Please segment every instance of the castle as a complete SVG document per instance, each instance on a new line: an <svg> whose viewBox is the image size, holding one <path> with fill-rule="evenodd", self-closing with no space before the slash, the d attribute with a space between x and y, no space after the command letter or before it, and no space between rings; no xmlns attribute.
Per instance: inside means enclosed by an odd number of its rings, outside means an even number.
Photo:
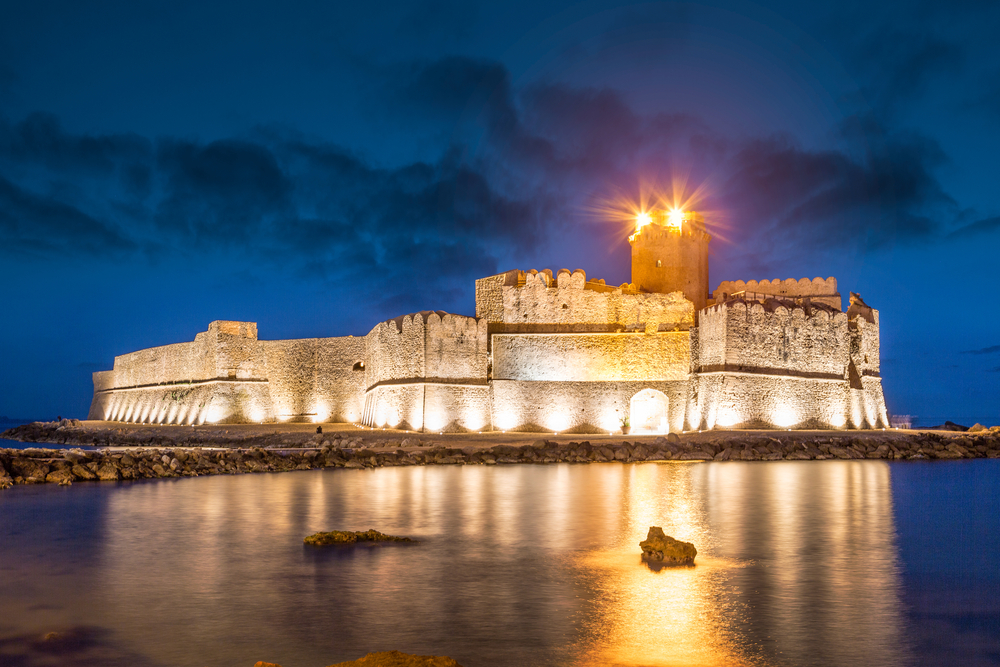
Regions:
<svg viewBox="0 0 1000 667"><path fill-rule="evenodd" d="M708 246L711 238L697 213L679 212L640 216L631 244L633 282L616 287L588 278L583 271L512 271L476 280L476 317L426 311L378 323L366 336L258 341L256 323L216 321L191 341L116 356L113 370L96 372L90 419L142 423L200 424L204 423L353 422L368 426L433 432L530 431L564 433L661 433L718 428L883 428L889 426L879 372L879 314L853 293L845 313L835 279L723 282L709 295Z"/></svg>

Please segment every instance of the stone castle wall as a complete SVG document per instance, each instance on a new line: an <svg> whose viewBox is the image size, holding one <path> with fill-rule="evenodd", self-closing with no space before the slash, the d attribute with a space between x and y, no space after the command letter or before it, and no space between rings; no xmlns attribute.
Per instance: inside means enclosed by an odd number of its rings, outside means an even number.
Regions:
<svg viewBox="0 0 1000 667"><path fill-rule="evenodd" d="M493 380L586 382L633 381L669 381L686 380L690 364L689 333L684 331L649 334L640 333L538 334L496 334L492 335Z"/></svg>
<svg viewBox="0 0 1000 667"><path fill-rule="evenodd" d="M487 320L436 312L422 312L377 324L365 339L365 391L363 421L366 425L418 430L423 429L442 431L475 431L491 428L488 383Z"/></svg>
<svg viewBox="0 0 1000 667"><path fill-rule="evenodd" d="M878 369L878 312L868 308L868 319L822 308L789 308L776 302L732 301L701 311L698 330L694 334L691 383L687 421L689 428L740 427L856 428L888 426Z"/></svg>
<svg viewBox="0 0 1000 667"><path fill-rule="evenodd" d="M529 432L598 433L620 432L622 420L630 415L630 400L641 391L651 389L663 393L668 401L668 423L670 431L681 431L684 424L688 384L687 380L669 381L651 381L647 380L598 382L588 381L536 381L530 382L494 379L491 384L493 413L492 419L496 430Z"/></svg>
<svg viewBox="0 0 1000 667"><path fill-rule="evenodd" d="M210 324L207 331L197 334L194 341L152 348L116 357L113 370L94 373L95 392L89 415L90 419L151 423L188 423L266 421L272 417L262 344L257 339L256 324L216 320Z"/></svg>
<svg viewBox="0 0 1000 667"><path fill-rule="evenodd" d="M331 338L265 341L263 345L266 362L266 372L275 418L279 421L349 422L361 421L365 383L365 338L348 336Z"/></svg>
<svg viewBox="0 0 1000 667"><path fill-rule="evenodd" d="M694 323L694 305L680 293L640 293L627 284L616 288L605 285L603 281L587 281L584 271L560 270L554 278L550 270L525 272L514 271L478 280L476 286L477 316L500 326L497 330L540 331L550 330L554 326L571 327L575 330L597 329L612 330L653 328L667 330L688 328Z"/></svg>
<svg viewBox="0 0 1000 667"><path fill-rule="evenodd" d="M727 296L745 292L762 295L772 295L780 297L793 298L809 297L812 302L826 304L838 310L842 309L841 296L838 291L837 282L833 276L825 279L817 277L812 279L804 278L798 280L792 279L779 280L723 281L713 292L713 299L718 303L725 301Z"/></svg>
<svg viewBox="0 0 1000 667"><path fill-rule="evenodd" d="M364 339L352 337L259 342L255 323L219 321L210 323L207 331L197 334L194 341L148 349L116 357L113 370L94 373L95 395L88 418L143 423L232 423L278 421L353 421L361 418L365 371L354 367L364 360Z"/></svg>
<svg viewBox="0 0 1000 667"><path fill-rule="evenodd" d="M642 432L722 427L853 428L887 426L887 417L879 372L879 313L852 293L849 311L842 313L835 279L722 283L716 293L723 302L699 311L696 325L693 303L681 293L645 293L628 284L616 287L586 278L584 271L512 271L476 281L477 318L427 311L379 323L365 336L260 342L255 323L215 321L192 341L117 356L112 370L95 373L91 419L162 423L229 423L283 421L349 421L376 427L447 432L494 430L595 433L618 432L624 425Z"/></svg>

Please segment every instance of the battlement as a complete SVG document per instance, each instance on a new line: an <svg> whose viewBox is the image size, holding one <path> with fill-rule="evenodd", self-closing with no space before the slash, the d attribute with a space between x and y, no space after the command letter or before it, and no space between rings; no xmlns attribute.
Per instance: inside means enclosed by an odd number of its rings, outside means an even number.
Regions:
<svg viewBox="0 0 1000 667"><path fill-rule="evenodd" d="M211 322L208 327L207 333L212 333L223 334L247 338L251 340L258 340L257 323L253 322L227 321L220 320Z"/></svg>
<svg viewBox="0 0 1000 667"><path fill-rule="evenodd" d="M837 308L822 301L810 301L803 303L801 298L783 298L759 293L754 295L732 297L708 307L702 311L702 317L709 316L710 313L716 313L733 309L743 308L743 312L756 313L788 313L795 317L801 316L806 319L814 317L824 317L828 319L838 314L844 315L845 319L849 319L847 315Z"/></svg>
<svg viewBox="0 0 1000 667"><path fill-rule="evenodd" d="M568 327L575 331L601 331L635 329L675 330L688 328L694 321L694 306L681 292L661 293L644 293L627 284L615 288L600 280L587 280L584 270L560 269L554 276L550 270L536 271L512 271L477 280L477 316L491 323L517 326L519 331L536 330L552 331L552 327Z"/></svg>
<svg viewBox="0 0 1000 667"><path fill-rule="evenodd" d="M712 322L713 318L724 317L731 313L737 316L745 316L749 317L773 315L775 321L786 322L794 320L816 320L820 322L847 322L849 318L847 314L821 303L817 303L806 306L799 305L792 301L773 298L769 298L761 301L755 300L733 299L710 306L703 310L701 316L705 323Z"/></svg>
<svg viewBox="0 0 1000 667"><path fill-rule="evenodd" d="M812 279L804 278L798 280L788 279L738 281L723 281L713 293L713 299L718 303L735 298L741 298L745 300L760 300L760 297L773 296L806 301L813 303L822 303L841 310L841 296L838 291L836 278L830 277L824 279L817 277Z"/></svg>

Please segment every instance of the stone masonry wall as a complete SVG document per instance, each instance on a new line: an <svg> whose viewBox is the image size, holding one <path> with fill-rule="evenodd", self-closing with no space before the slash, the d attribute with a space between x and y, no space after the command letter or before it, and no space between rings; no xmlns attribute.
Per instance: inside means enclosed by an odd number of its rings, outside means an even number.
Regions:
<svg viewBox="0 0 1000 667"><path fill-rule="evenodd" d="M367 425L420 430L476 431L490 427L488 382L487 321L440 312L422 312L378 324L365 339L365 396L363 420Z"/></svg>
<svg viewBox="0 0 1000 667"><path fill-rule="evenodd" d="M765 303L732 301L702 310L695 338L692 381L686 417L687 428L739 427L856 428L885 426L887 419L878 370L878 313L869 309L871 320L816 308L787 308L772 301Z"/></svg>
<svg viewBox="0 0 1000 667"><path fill-rule="evenodd" d="M569 382L496 380L492 382L493 425L496 430L511 431L577 433L620 433L623 418L630 414L630 399L646 388L665 393L668 400L669 427L671 431L681 431L684 423L688 384L686 380L680 381Z"/></svg>
<svg viewBox="0 0 1000 667"><path fill-rule="evenodd" d="M740 301L710 307L701 312L699 324L699 367L713 367L721 365L789 371L797 373L825 373L843 377L849 361L848 316L843 313L831 313L821 309L814 309L808 315L803 308L789 309L781 305L771 308L757 302L744 303Z"/></svg>
<svg viewBox="0 0 1000 667"><path fill-rule="evenodd" d="M270 399L266 380L262 345L257 339L256 324L216 320L210 324L207 331L197 334L194 341L147 349L116 357L113 370L94 374L95 392L89 418L134 422L181 423L264 421L272 417Z"/></svg>
<svg viewBox="0 0 1000 667"><path fill-rule="evenodd" d="M643 380L653 381L686 380L690 365L688 331L652 333L595 334L494 334L492 339L493 351L493 380L554 381L620 381Z"/></svg>
<svg viewBox="0 0 1000 667"><path fill-rule="evenodd" d="M365 338L348 336L344 337L272 341L264 341L267 374L275 417L280 421L352 422L360 420L363 408Z"/></svg>
<svg viewBox="0 0 1000 667"><path fill-rule="evenodd" d="M513 272L477 281L477 311L492 322L513 325L612 325L622 328L647 328L686 329L694 323L694 306L679 292L667 294L634 292L628 285L615 288L604 285L602 281L589 283L582 269L571 273L563 269L554 279L549 271L524 273L524 286L511 285ZM497 297L498 289L502 298L502 317L498 308Z"/></svg>
<svg viewBox="0 0 1000 667"><path fill-rule="evenodd" d="M836 278L832 277L824 279L817 277L812 279L804 278L798 280L792 279L779 280L724 281L713 291L713 298L718 303L724 300L724 295L732 295L743 291L762 294L793 298L807 296L817 303L824 303L842 311L841 297L838 291Z"/></svg>

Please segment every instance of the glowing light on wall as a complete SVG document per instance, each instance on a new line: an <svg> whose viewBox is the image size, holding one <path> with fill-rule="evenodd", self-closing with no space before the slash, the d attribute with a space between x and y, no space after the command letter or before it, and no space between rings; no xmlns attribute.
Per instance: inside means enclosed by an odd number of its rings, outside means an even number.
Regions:
<svg viewBox="0 0 1000 667"><path fill-rule="evenodd" d="M630 422L630 427L633 433L664 433L669 431L669 426L667 422L669 401L665 394L657 390L646 388L634 395L630 400L629 418Z"/></svg>
<svg viewBox="0 0 1000 667"><path fill-rule="evenodd" d="M782 405L775 409L771 417L771 421L776 425L782 427L790 427L796 424L800 421L795 411L788 406Z"/></svg>
<svg viewBox="0 0 1000 667"><path fill-rule="evenodd" d="M447 424L446 417L442 412L435 410L426 416L425 421L426 428L431 431L442 431Z"/></svg>
<svg viewBox="0 0 1000 667"><path fill-rule="evenodd" d="M513 412L508 411L504 411L496 414L496 426L502 430L511 430L518 426L517 417Z"/></svg>
<svg viewBox="0 0 1000 667"><path fill-rule="evenodd" d="M469 408L463 411L462 419L463 426L468 429L474 431L479 431L483 429L487 421L485 416L481 410Z"/></svg>
<svg viewBox="0 0 1000 667"><path fill-rule="evenodd" d="M213 405L208 408L205 420L208 423L217 423L228 417L228 411L223 406Z"/></svg>
<svg viewBox="0 0 1000 667"><path fill-rule="evenodd" d="M833 415L830 420L830 425L836 428L841 428L845 426L847 420L845 414L841 412Z"/></svg>
<svg viewBox="0 0 1000 667"><path fill-rule="evenodd" d="M555 432L560 432L569 428L572 422L570 417L567 413L557 412L549 415L545 426Z"/></svg>
<svg viewBox="0 0 1000 667"><path fill-rule="evenodd" d="M741 422L742 419L738 412L731 406L727 406L720 409L718 412L716 420L716 425L726 428L731 427Z"/></svg>

